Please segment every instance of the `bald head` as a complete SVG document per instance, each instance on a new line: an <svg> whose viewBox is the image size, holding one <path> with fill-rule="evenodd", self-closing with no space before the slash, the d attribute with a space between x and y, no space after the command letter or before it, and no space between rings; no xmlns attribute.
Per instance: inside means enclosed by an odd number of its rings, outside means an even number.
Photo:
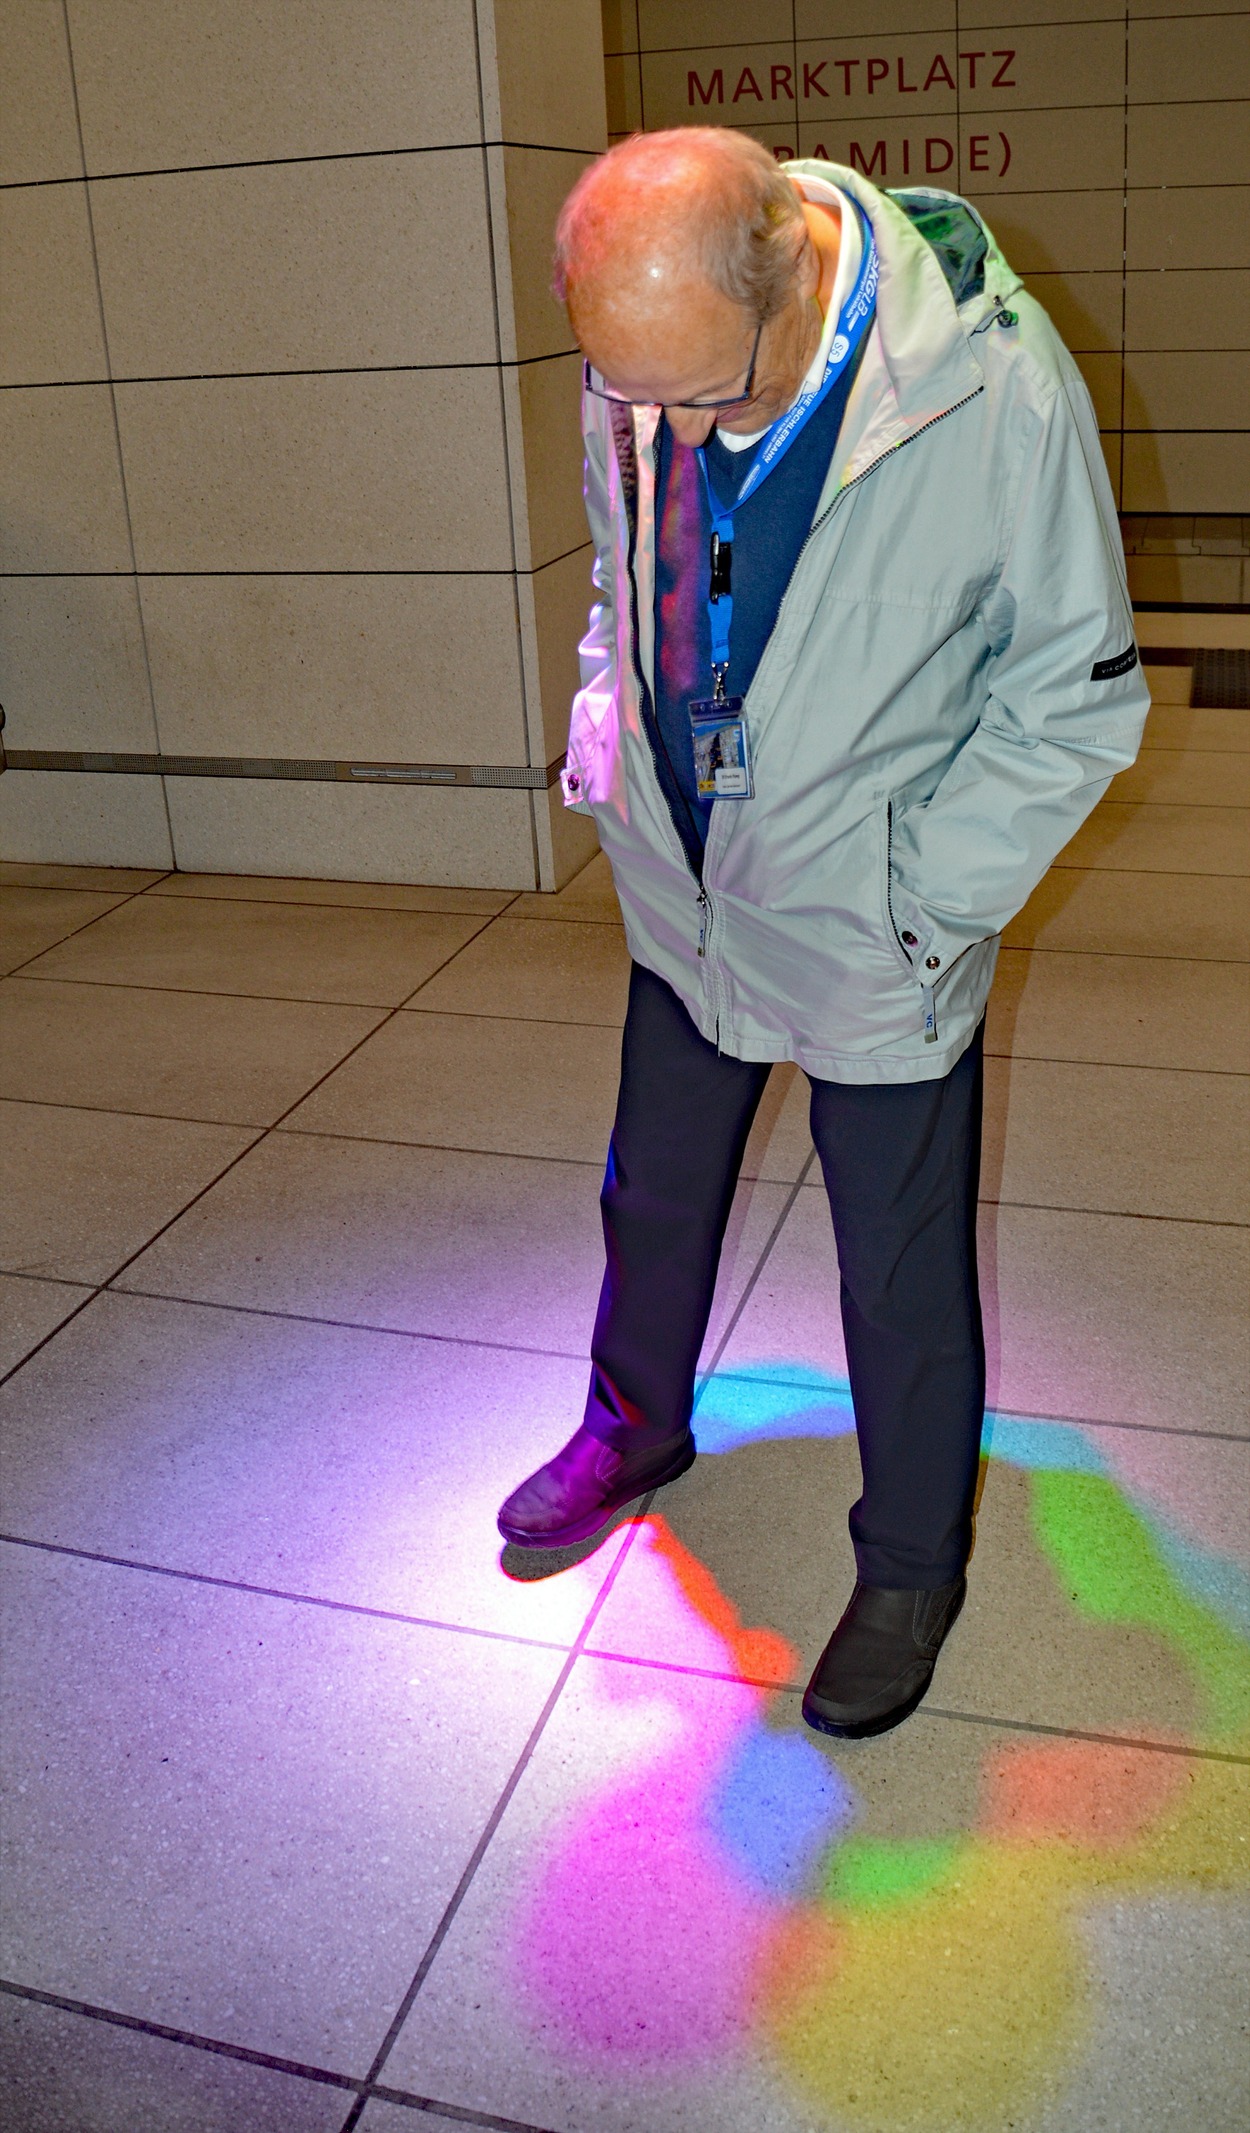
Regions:
<svg viewBox="0 0 1250 2133"><path fill-rule="evenodd" d="M805 229L798 194L767 150L744 133L721 128L684 128L630 137L588 168L567 199L557 225L554 285L574 318L589 308L652 314L703 281L758 322L772 317L785 303Z"/></svg>
<svg viewBox="0 0 1250 2133"><path fill-rule="evenodd" d="M789 403L819 338L821 317L813 299L838 245L837 225L824 216L829 231L812 242L811 210L768 151L748 136L728 129L688 128L631 137L586 169L566 201L557 226L554 287L566 303L575 337L592 366L620 398L663 406L680 443L702 442L713 422L749 435Z"/></svg>

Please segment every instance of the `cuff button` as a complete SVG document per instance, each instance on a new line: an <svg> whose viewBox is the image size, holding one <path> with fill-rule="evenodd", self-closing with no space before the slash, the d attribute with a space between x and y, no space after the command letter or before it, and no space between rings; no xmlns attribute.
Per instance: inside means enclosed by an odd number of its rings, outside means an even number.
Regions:
<svg viewBox="0 0 1250 2133"><path fill-rule="evenodd" d="M940 957L932 955L925 959L925 967L930 970L937 970L940 966Z"/></svg>

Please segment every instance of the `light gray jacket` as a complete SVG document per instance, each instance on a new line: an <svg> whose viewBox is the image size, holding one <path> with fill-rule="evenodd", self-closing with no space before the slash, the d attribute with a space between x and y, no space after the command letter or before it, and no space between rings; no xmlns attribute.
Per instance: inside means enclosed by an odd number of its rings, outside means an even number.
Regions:
<svg viewBox="0 0 1250 2133"><path fill-rule="evenodd" d="M1086 388L1044 311L1022 289L979 219L954 218L989 241L980 291L955 307L961 284L895 201L850 170L824 162L787 165L793 176L830 179L864 207L881 259L876 317L813 522L746 700L757 788L751 800L715 802L700 883L692 872L658 780L642 707L653 685L655 408L624 412L585 396L586 496L600 597L581 648L583 686L573 704L565 799L593 813L618 888L631 954L676 990L702 1033L725 1053L752 1061L793 1059L814 1076L840 1082L906 1082L945 1075L971 1039L985 1007L1001 931L1137 747L1148 702L1134 643L1118 524Z"/></svg>

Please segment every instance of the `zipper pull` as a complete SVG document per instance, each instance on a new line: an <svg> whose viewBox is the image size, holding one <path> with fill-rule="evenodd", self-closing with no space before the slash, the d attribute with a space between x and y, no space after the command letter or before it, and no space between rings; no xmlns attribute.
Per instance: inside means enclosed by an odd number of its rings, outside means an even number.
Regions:
<svg viewBox="0 0 1250 2133"><path fill-rule="evenodd" d="M934 989L927 985L922 987L924 1042L935 1043L938 1038Z"/></svg>
<svg viewBox="0 0 1250 2133"><path fill-rule="evenodd" d="M703 958L705 954L705 947L709 916L708 900L704 889L700 888L697 901L700 912L700 927L698 947L698 957Z"/></svg>

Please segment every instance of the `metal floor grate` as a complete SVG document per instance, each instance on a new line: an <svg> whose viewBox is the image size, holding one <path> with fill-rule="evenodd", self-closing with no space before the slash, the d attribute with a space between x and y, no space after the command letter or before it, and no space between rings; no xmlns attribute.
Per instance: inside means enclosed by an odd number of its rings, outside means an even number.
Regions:
<svg viewBox="0 0 1250 2133"><path fill-rule="evenodd" d="M1200 649L1194 655L1191 701L1192 706L1230 709L1250 709L1250 649Z"/></svg>

